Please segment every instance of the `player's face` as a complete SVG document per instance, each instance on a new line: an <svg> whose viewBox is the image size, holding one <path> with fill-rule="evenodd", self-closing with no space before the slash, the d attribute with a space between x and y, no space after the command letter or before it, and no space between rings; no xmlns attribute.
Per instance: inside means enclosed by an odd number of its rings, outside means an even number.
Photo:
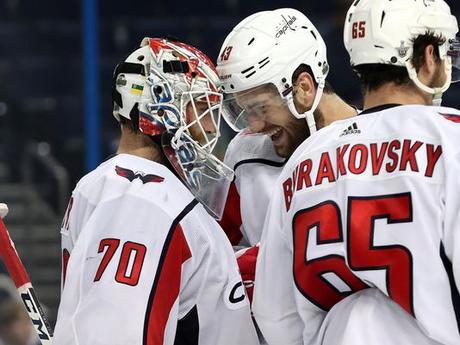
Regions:
<svg viewBox="0 0 460 345"><path fill-rule="evenodd" d="M196 112L194 111L193 106L191 102L188 103L186 109L186 120L187 124L197 121L189 128L190 133L194 140L203 145L207 144L206 137L210 138L215 135L217 130L212 117L212 112L208 110L208 106L207 102L203 101L194 101ZM200 116L204 114L204 116Z"/></svg>
<svg viewBox="0 0 460 345"><path fill-rule="evenodd" d="M296 119L290 112L286 103L281 98L277 91L268 87L256 88L251 92L245 92L236 96L238 105L246 110L248 118L248 127L251 132L270 136L276 152L280 157L288 158L303 141L307 138L308 128L305 120L301 119Z"/></svg>

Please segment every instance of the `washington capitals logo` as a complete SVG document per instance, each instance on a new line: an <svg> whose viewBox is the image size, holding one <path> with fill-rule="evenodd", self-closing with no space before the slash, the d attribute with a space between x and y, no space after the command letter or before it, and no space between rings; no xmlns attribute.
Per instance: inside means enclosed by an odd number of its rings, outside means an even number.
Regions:
<svg viewBox="0 0 460 345"><path fill-rule="evenodd" d="M283 15L281 15L281 16L283 20L278 26L277 29L276 27L277 32L275 36L278 38L285 34L288 29L292 31L295 31L295 28L291 25L298 19L294 16L292 16L288 15L288 19Z"/></svg>
<svg viewBox="0 0 460 345"><path fill-rule="evenodd" d="M152 182L153 183L160 183L164 181L164 178L160 176L152 174L146 174L142 172L138 171L134 172L132 170L118 166L117 167L116 165L115 170L117 174L118 175L127 179L131 182L137 178L139 178L142 182L144 184Z"/></svg>

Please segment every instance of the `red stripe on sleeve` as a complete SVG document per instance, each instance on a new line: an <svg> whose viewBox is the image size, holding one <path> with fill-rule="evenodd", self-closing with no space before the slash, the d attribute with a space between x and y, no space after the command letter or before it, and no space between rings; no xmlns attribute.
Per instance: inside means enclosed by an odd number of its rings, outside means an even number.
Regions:
<svg viewBox="0 0 460 345"><path fill-rule="evenodd" d="M62 259L62 280L63 284L62 285L64 286L66 278L68 262L70 258L70 254L68 250L66 249L63 250Z"/></svg>
<svg viewBox="0 0 460 345"><path fill-rule="evenodd" d="M172 307L179 295L181 279L182 264L189 259L192 255L180 224L178 224L175 229L163 260L159 265L160 272L155 292L153 296L152 306L149 313L148 318L146 345L162 345L164 342L164 335L166 326Z"/></svg>
<svg viewBox="0 0 460 345"><path fill-rule="evenodd" d="M242 221L240 207L240 197L234 182L232 182L229 190L227 199L222 219L221 218L220 224L230 241L232 245L237 245L241 240L243 236L240 230L240 226L242 225Z"/></svg>

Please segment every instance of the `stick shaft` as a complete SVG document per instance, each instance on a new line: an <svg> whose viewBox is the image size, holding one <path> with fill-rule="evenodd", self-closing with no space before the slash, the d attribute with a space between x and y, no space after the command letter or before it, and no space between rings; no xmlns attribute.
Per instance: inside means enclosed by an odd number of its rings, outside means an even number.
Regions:
<svg viewBox="0 0 460 345"><path fill-rule="evenodd" d="M30 280L29 276L18 255L13 242L2 220L0 218L0 256L3 260L8 271L13 281L16 286L27 311L37 333L43 345L52 345L52 331L44 312L36 296Z"/></svg>

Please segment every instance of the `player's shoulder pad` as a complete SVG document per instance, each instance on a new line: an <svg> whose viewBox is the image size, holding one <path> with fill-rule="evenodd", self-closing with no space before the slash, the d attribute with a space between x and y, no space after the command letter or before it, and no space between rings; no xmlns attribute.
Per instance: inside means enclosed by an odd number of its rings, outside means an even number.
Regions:
<svg viewBox="0 0 460 345"><path fill-rule="evenodd" d="M284 159L278 156L275 151L271 140L268 136L259 134L252 134L247 130L243 130L234 137L229 144L225 156L224 161L226 165L233 169L237 163L245 160L258 159L263 159L278 162L284 162Z"/></svg>

